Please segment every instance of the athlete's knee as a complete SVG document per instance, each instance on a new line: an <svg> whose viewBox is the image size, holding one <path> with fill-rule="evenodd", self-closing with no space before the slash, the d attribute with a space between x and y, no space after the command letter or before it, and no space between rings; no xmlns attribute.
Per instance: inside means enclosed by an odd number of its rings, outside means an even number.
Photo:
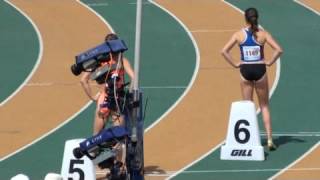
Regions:
<svg viewBox="0 0 320 180"><path fill-rule="evenodd" d="M258 97L260 108L262 107L269 106L269 100L268 95L264 95L258 94L257 93Z"/></svg>
<svg viewBox="0 0 320 180"><path fill-rule="evenodd" d="M123 116L119 114L115 113L112 113L112 116L113 126L120 126L124 124Z"/></svg>
<svg viewBox="0 0 320 180"><path fill-rule="evenodd" d="M269 112L269 105L267 104L260 104L260 108L262 112L267 112L265 111Z"/></svg>

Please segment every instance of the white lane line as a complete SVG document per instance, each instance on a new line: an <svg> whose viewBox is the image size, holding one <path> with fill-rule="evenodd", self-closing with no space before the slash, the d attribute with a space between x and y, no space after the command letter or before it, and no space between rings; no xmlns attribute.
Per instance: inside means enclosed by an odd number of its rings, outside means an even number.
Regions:
<svg viewBox="0 0 320 180"><path fill-rule="evenodd" d="M77 116L83 111L87 108L88 108L91 103L92 102L89 102L76 113L67 119L67 120L60 124L56 127L40 137L36 139L30 143L15 151L11 153L6 156L2 157L0 160L0 162L22 151L36 143L46 137L53 133L68 123Z"/></svg>
<svg viewBox="0 0 320 180"><path fill-rule="evenodd" d="M270 100L275 91L278 86L279 80L280 80L281 68L281 60L279 57L278 60L276 62L276 73L274 82L270 90L269 97Z"/></svg>
<svg viewBox="0 0 320 180"><path fill-rule="evenodd" d="M150 5L152 3L148 2L142 2L142 5ZM130 2L132 3L127 3L131 5L136 5L138 3L134 2Z"/></svg>
<svg viewBox="0 0 320 180"><path fill-rule="evenodd" d="M272 176L268 178L268 180L272 180L276 178L280 175L286 171L291 171L295 169L293 168L292 170L291 166L292 167L302 160L314 150L319 147L320 143L320 141L317 143L305 153L293 162L286 167L280 170L275 174Z"/></svg>
<svg viewBox="0 0 320 180"><path fill-rule="evenodd" d="M109 6L109 4L107 3L86 3L87 6L92 7L98 7ZM141 4L145 5L149 5L152 3L148 2L144 2ZM138 3L134 2L132 2L127 4L131 5L135 5Z"/></svg>
<svg viewBox="0 0 320 180"><path fill-rule="evenodd" d="M187 89L184 92L174 104L159 118L146 129L145 130L146 133L148 131L155 126L171 112L183 99L188 93L193 85L195 81L199 71L200 64L200 60L201 58L199 48L195 39L190 31L186 25L176 16L168 10L156 2L152 0L147 0L151 3L152 3L161 9L166 12L171 16L178 22L180 23L180 24L185 30L189 36L193 43L196 53L196 64L195 69L190 82L188 85ZM185 169L183 169L176 173L177 174L182 171ZM211 149L214 150L215 150L215 148ZM203 155L206 156L207 156L207 154ZM211 153L210 151L207 153ZM218 147L220 146L215 146Z"/></svg>
<svg viewBox="0 0 320 180"><path fill-rule="evenodd" d="M111 25L99 14L87 5L79 0L76 0L76 2L77 2L94 14L105 24L112 33L116 33L115 32Z"/></svg>
<svg viewBox="0 0 320 180"><path fill-rule="evenodd" d="M185 86L143 86L140 88L145 89L186 89L189 87Z"/></svg>
<svg viewBox="0 0 320 180"><path fill-rule="evenodd" d="M302 134L305 133L309 134L308 133L320 134L320 132L318 131L313 131L315 132L309 131L311 132L297 132Z"/></svg>
<svg viewBox="0 0 320 180"><path fill-rule="evenodd" d="M293 0L294 2L306 8L316 14L320 16L320 12L307 5L302 2L298 0Z"/></svg>
<svg viewBox="0 0 320 180"><path fill-rule="evenodd" d="M211 169L205 170L200 170L188 171L184 171L180 174L198 174L217 173L230 173L249 172L275 172L281 170L280 168L271 168L267 169L232 169L210 170ZM170 176L178 172L176 171L165 171L165 173L153 172L145 172L145 176ZM320 169L320 167L313 167L311 168L298 168L290 169L290 171L319 171ZM103 171L96 171L96 174L104 174L107 172Z"/></svg>
<svg viewBox="0 0 320 180"><path fill-rule="evenodd" d="M87 5L91 7L96 7L103 6L107 6L110 4L106 3L88 3Z"/></svg>
<svg viewBox="0 0 320 180"><path fill-rule="evenodd" d="M165 179L168 180L174 178L176 176L181 173L185 172L185 170L197 163L208 156L215 151L222 145L226 142L224 141L214 147L206 153L201 156L197 159L187 165L181 169L177 171L175 171L167 178Z"/></svg>
<svg viewBox="0 0 320 180"><path fill-rule="evenodd" d="M208 156L210 154L219 148L225 141L223 141L219 144L202 156L189 164L180 170L175 173L171 175L166 179L171 179L173 178L184 171L186 169L197 163ZM275 90L278 84L278 82L280 78L280 58L279 58L276 63L277 64L276 75L275 80L270 90L269 98L271 97ZM243 11L229 3L224 0L220 0L223 2L232 7L238 11L242 14L243 14ZM260 111L260 107L257 111L257 115Z"/></svg>
<svg viewBox="0 0 320 180"><path fill-rule="evenodd" d="M205 170L189 171L185 171L181 173L183 174L196 174L213 173L231 173L248 172L272 172L282 170L278 168L274 168L272 169L231 169L215 170ZM291 171L316 171L320 170L320 167L316 167L314 168L299 168L291 169ZM176 172L174 171L169 171L165 174L162 175L168 175L173 174Z"/></svg>
<svg viewBox="0 0 320 180"><path fill-rule="evenodd" d="M147 132L155 126L171 112L184 98L187 95L194 83L199 71L200 59L200 53L199 48L192 34L187 27L179 18L169 11L154 1L152 0L147 0L167 13L175 19L184 29L187 33L191 40L194 46L196 53L196 64L195 69L192 76L191 80L188 85L186 89L176 102L160 117L148 127L146 128L144 132Z"/></svg>
<svg viewBox="0 0 320 180"><path fill-rule="evenodd" d="M27 77L14 92L0 103L0 107L2 106L14 97L27 83L32 77L38 68L41 62L43 54L43 40L40 32L38 28L31 18L19 8L9 1L7 0L4 1L14 8L26 18L31 24L35 30L37 35L39 46L39 53L35 64L32 70Z"/></svg>
<svg viewBox="0 0 320 180"><path fill-rule="evenodd" d="M0 162L11 157L12 156L20 152L36 143L46 137L53 133L68 123L76 117L86 109L87 109L92 102L93 101L88 101L88 103L84 106L77 112L73 115L64 121L56 127L50 131L40 137L28 144L10 154L1 158L0 161ZM110 24L105 21L102 17L89 7L83 3L79 0L75 1L77 2L89 10L93 13L109 28L111 32L115 32L114 31L110 25Z"/></svg>
<svg viewBox="0 0 320 180"><path fill-rule="evenodd" d="M70 86L79 85L79 83L60 83L48 82L44 82L42 83L29 83L25 85L28 87L43 87L58 86Z"/></svg>
<svg viewBox="0 0 320 180"><path fill-rule="evenodd" d="M296 133L273 133L271 134L275 137L287 136L296 137L320 137L320 134L318 133L302 133L304 134ZM260 133L261 136L265 136L267 134L265 133Z"/></svg>
<svg viewBox="0 0 320 180"><path fill-rule="evenodd" d="M191 30L192 33L220 33L231 32L235 32L239 30L233 29L197 29L195 30Z"/></svg>

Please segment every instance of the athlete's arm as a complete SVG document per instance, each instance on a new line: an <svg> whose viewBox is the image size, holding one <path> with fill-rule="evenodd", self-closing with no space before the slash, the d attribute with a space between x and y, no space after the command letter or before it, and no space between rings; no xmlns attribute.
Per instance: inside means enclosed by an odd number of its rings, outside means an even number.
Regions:
<svg viewBox="0 0 320 180"><path fill-rule="evenodd" d="M266 65L271 66L280 56L283 52L282 48L280 46L273 38L268 32L264 32L266 33L265 37L266 35L266 40L267 44L269 44L274 51L274 52L271 59L267 62L266 61Z"/></svg>
<svg viewBox="0 0 320 180"><path fill-rule="evenodd" d="M234 46L237 42L237 34L236 32L226 44L222 50L221 53L225 60L231 65L236 68L239 68L240 65L239 64L235 64L234 61L233 57L231 56L230 51Z"/></svg>
<svg viewBox="0 0 320 180"><path fill-rule="evenodd" d="M129 61L125 58L124 57L123 62L124 68L126 72L129 76L131 80L130 89L132 89L134 77L134 72L131 66Z"/></svg>
<svg viewBox="0 0 320 180"><path fill-rule="evenodd" d="M89 83L90 72L84 72L81 78L80 82L86 94L90 99L94 101L96 100L92 95L92 91L90 86Z"/></svg>

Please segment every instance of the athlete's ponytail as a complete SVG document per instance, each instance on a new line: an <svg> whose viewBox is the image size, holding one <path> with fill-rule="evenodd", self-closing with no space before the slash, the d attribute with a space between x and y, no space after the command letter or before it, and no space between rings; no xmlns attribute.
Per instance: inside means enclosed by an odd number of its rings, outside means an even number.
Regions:
<svg viewBox="0 0 320 180"><path fill-rule="evenodd" d="M259 31L258 24L258 11L254 8L248 8L245 12L245 18L247 23L251 25L250 30L253 34L256 39L257 37L256 33Z"/></svg>
<svg viewBox="0 0 320 180"><path fill-rule="evenodd" d="M105 36L105 41L114 40L115 40L119 39L117 35L113 33L110 33Z"/></svg>

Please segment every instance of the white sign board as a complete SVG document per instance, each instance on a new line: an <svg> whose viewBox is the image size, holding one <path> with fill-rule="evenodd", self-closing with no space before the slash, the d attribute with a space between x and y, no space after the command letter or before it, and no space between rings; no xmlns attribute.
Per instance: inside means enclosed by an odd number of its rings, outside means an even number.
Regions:
<svg viewBox="0 0 320 180"><path fill-rule="evenodd" d="M95 167L92 161L86 156L84 156L80 159L75 158L73 154L73 150L74 148L79 147L79 143L83 141L85 139L72 139L74 140L70 140L66 141L65 146L61 171L61 174L64 180L91 180L89 179L96 180Z"/></svg>
<svg viewBox="0 0 320 180"><path fill-rule="evenodd" d="M257 123L257 118L255 106L253 102L249 101L238 101L232 103L231 108L228 127L226 143L221 147L221 151L220 158L223 160L253 160L262 161L265 159L264 154L264 150L261 144L258 124Z"/></svg>

